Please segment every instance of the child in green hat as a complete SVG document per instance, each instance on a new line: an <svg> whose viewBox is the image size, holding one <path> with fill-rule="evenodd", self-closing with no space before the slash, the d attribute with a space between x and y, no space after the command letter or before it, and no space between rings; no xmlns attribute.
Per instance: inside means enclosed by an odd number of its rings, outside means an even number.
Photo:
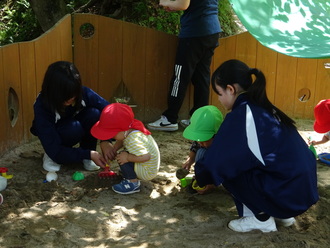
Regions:
<svg viewBox="0 0 330 248"><path fill-rule="evenodd" d="M211 146L213 139L219 128L223 120L223 116L221 112L217 107L210 105L199 108L196 110L192 116L190 121L190 125L185 129L183 133L183 137L193 141L190 149L190 153L187 161L183 164L182 168L189 171L192 165L197 161L203 157L207 149ZM207 190L208 191L214 187L214 185L207 185L204 187L200 188L195 179L191 186L195 190L200 194L204 194Z"/></svg>

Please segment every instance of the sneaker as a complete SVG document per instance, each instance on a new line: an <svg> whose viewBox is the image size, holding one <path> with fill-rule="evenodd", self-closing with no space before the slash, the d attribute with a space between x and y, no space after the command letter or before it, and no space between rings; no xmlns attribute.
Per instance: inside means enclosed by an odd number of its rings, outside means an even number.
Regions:
<svg viewBox="0 0 330 248"><path fill-rule="evenodd" d="M61 165L56 163L57 162L54 162L45 152L43 159L43 167L46 171L51 172L55 172L60 170Z"/></svg>
<svg viewBox="0 0 330 248"><path fill-rule="evenodd" d="M278 224L283 226L286 227L292 226L295 222L295 218L294 217L283 219L275 218L275 222Z"/></svg>
<svg viewBox="0 0 330 248"><path fill-rule="evenodd" d="M162 115L160 119L152 123L148 123L147 126L148 128L152 130L169 131L174 131L178 130L178 124L176 123L174 124L168 121L167 117L166 117Z"/></svg>
<svg viewBox="0 0 330 248"><path fill-rule="evenodd" d="M95 164L92 160L84 159L83 161L83 165L86 170L89 171L95 171L100 169L100 167Z"/></svg>
<svg viewBox="0 0 330 248"><path fill-rule="evenodd" d="M268 232L277 231L275 221L273 217L271 217L266 221L260 221L254 216L251 216L247 217L243 217L239 219L230 221L227 226L232 230L238 232L248 232L254 230L259 230L265 233Z"/></svg>
<svg viewBox="0 0 330 248"><path fill-rule="evenodd" d="M180 125L184 128L188 127L190 124L190 119L185 119L187 120L182 120L180 121Z"/></svg>
<svg viewBox="0 0 330 248"><path fill-rule="evenodd" d="M137 182L137 184L134 183L129 180L126 179L117 184L112 187L113 191L119 194L131 194L135 193L140 192L140 181Z"/></svg>

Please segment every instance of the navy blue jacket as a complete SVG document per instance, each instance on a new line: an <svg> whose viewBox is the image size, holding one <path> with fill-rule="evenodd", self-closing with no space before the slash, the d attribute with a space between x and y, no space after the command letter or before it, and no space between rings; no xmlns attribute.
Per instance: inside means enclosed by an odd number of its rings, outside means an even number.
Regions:
<svg viewBox="0 0 330 248"><path fill-rule="evenodd" d="M180 28L179 38L184 38L201 37L215 34L221 32L221 29L219 21L218 12L218 0L191 0L188 8L184 12L180 20L181 30Z"/></svg>
<svg viewBox="0 0 330 248"><path fill-rule="evenodd" d="M290 216L295 216L305 211L318 200L317 184L316 161L314 156L296 129L287 127L282 124L272 115L262 108L251 104L248 100L246 94L242 94L237 98L231 112L227 114L224 121L215 137L211 146L207 151L203 159L197 162L195 168L197 181L202 186L210 183L228 185L233 188L237 189L237 185L245 185L252 197L261 201L255 205L262 205L263 200L269 206L274 206L272 210L264 209L262 211L275 213L282 216L286 213ZM247 190L242 188L242 192Z"/></svg>
<svg viewBox="0 0 330 248"><path fill-rule="evenodd" d="M60 163L69 163L82 161L84 159L90 159L90 150L84 149L77 147L68 147L61 145L61 139L58 133L56 127L56 123L60 122L62 117L58 114L52 111L43 104L42 99L41 92L37 98L34 104L34 119L30 130L32 134L38 136L45 151L55 162ZM88 88L83 86L82 108L94 107L102 111L105 106L110 103L104 99L92 90ZM68 107L66 109L66 118L71 118L77 113Z"/></svg>

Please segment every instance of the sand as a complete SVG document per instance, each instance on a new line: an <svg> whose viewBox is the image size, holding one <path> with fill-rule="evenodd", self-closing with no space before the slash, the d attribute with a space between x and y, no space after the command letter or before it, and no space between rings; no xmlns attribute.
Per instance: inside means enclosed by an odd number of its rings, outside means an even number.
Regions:
<svg viewBox="0 0 330 248"><path fill-rule="evenodd" d="M211 193L204 195L191 194L181 187L175 173L187 157L190 143L182 137L182 129L173 133L153 132L153 136L158 143L161 153L161 168L158 176L150 182L142 182L141 192L130 195L120 195L113 192L110 187L114 182L108 179L100 179L97 172L86 172L80 164L64 167L58 172L58 181L44 182L46 173L42 168L43 149L38 141L23 145L4 155L0 160L0 167L7 167L14 178L8 180L8 187L1 192L5 200L0 207L0 247L22 248L35 247L139 247L143 248L160 247L187 247L191 248L210 247L330 247L330 222L329 218L330 206L330 167L318 161L319 190L320 200L305 213L297 217L295 225L290 227L278 227L278 232L264 233L257 231L246 233L236 233L227 228L227 223L237 217L235 206L229 193L221 186ZM312 120L298 121L299 131L306 141L308 137L320 137L312 129ZM82 172L86 178L80 181L74 181L71 176L77 171ZM330 152L330 143L317 147L317 153ZM115 171L119 166L114 162L112 167Z"/></svg>

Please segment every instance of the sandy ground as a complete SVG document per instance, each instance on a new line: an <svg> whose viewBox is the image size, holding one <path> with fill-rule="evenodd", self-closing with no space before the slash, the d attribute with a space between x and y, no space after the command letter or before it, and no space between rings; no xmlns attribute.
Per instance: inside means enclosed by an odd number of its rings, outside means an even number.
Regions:
<svg viewBox="0 0 330 248"><path fill-rule="evenodd" d="M326 165L318 162L319 187L320 201L305 213L297 217L295 226L287 228L279 226L277 232L264 234L258 231L243 234L234 232L227 228L227 223L237 217L235 206L229 194L221 186L213 192L206 195L194 195L181 188L179 181L175 176L176 171L186 159L190 143L182 137L182 130L173 133L153 132L161 152L161 167L158 177L150 182L143 182L141 192L131 195L118 195L111 190L112 181L108 179L100 179L97 172L85 172L80 164L61 168L58 181L44 182L46 173L42 168L43 150L38 141L21 146L0 158L0 167L7 167L14 177L8 181L8 187L1 192L5 199L0 208L0 247L22 248L33 247L140 247L146 248L157 247L188 247L192 248L209 247L330 247L330 217L330 168ZM319 137L312 130L312 121L305 121L298 121L300 133L307 140L308 136ZM85 180L73 181L72 176L77 171L84 172ZM330 143L316 148L318 153L330 151ZM115 163L113 169L119 168Z"/></svg>

